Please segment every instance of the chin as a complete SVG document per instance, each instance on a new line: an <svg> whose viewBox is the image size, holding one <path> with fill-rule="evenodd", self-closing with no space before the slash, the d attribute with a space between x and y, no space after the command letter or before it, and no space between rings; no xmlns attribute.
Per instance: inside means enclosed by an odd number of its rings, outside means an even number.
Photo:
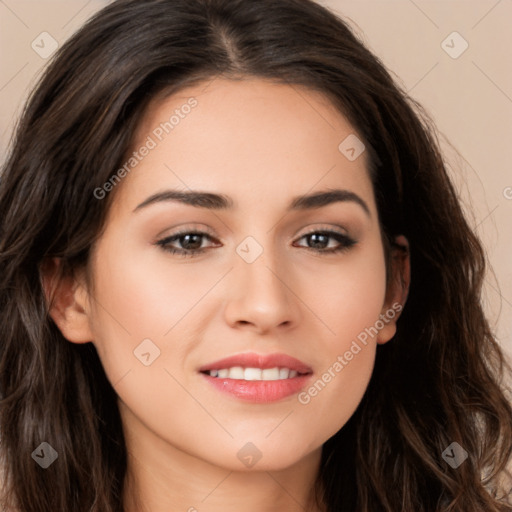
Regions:
<svg viewBox="0 0 512 512"><path fill-rule="evenodd" d="M256 437L254 442L248 441L231 443L232 446L225 451L231 453L235 452L235 457L217 459L216 464L230 471L247 472L270 471L274 472L285 470L298 464L305 459L312 457L319 456L321 451L321 444L312 448L306 447L306 442L298 443L287 443L282 439L277 438L274 440L257 440Z"/></svg>

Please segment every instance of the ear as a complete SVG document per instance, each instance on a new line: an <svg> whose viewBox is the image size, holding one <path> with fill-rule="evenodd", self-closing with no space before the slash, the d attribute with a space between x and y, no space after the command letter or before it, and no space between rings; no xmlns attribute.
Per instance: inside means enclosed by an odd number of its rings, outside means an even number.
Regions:
<svg viewBox="0 0 512 512"><path fill-rule="evenodd" d="M87 291L84 284L79 283L76 277L62 271L62 261L58 258L53 258L44 262L41 268L41 276L46 299L49 306L49 314L65 338L74 343L84 343L92 341L93 337L90 325Z"/></svg>
<svg viewBox="0 0 512 512"><path fill-rule="evenodd" d="M397 327L396 323L405 305L409 291L410 281L410 259L409 244L406 238L402 235L395 237L394 243L391 246L391 275L388 284L384 305L380 315L380 319L384 325L377 335L377 343L383 344L392 339L396 333Z"/></svg>

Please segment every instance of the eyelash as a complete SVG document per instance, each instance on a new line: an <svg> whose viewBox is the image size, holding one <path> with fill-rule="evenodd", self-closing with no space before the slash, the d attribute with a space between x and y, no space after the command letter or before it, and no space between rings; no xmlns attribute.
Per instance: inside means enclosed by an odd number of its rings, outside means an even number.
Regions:
<svg viewBox="0 0 512 512"><path fill-rule="evenodd" d="M193 257L203 253L207 250L206 248L194 249L178 249L169 246L170 243L178 240L187 235L195 235L209 238L210 240L214 240L212 236L205 232L191 230L179 232L156 242L156 245L160 246L166 252L183 257ZM329 230L315 230L301 236L298 240L316 234L327 236L336 240L341 244L338 247L329 249L318 249L307 247L302 247L311 251L322 254L333 254L340 253L349 249L357 243L357 241L340 232Z"/></svg>

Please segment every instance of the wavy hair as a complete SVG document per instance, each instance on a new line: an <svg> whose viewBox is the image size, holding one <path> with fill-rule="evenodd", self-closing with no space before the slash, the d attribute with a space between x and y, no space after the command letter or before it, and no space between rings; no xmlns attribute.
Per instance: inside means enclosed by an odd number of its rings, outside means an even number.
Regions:
<svg viewBox="0 0 512 512"><path fill-rule="evenodd" d="M104 372L93 343L79 345L67 342L51 319L42 281L43 263L53 256L61 259L63 276L87 266L91 248L100 235L116 190L100 201L94 194L122 164L150 99L220 76L235 80L256 77L322 92L359 132L369 150L371 176L387 253L395 236L403 233L410 243L411 287L394 340L377 348L374 372L361 403L346 425L324 444L316 490L327 511L404 512L511 512L512 505L503 480L512 452L512 410L503 380L512 371L487 322L480 301L486 262L484 249L466 220L456 192L446 172L433 122L338 16L311 0L117 0L99 11L57 51L31 95L19 121L0 179L0 455L3 471L3 509L25 512L122 512L127 456L116 394ZM30 455L45 440L58 452L58 462L43 471ZM456 441L469 455L458 468L452 468L442 457L443 450Z"/></svg>

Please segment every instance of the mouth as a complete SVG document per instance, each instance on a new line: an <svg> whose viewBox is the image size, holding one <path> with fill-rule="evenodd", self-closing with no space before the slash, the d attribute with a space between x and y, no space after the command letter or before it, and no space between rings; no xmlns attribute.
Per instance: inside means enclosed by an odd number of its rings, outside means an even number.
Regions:
<svg viewBox="0 0 512 512"><path fill-rule="evenodd" d="M201 367L199 371L210 385L220 391L228 394L237 399L252 402L266 403L280 400L297 393L304 388L313 373L312 369L307 365L299 360L285 354L271 354L265 355L250 353L245 353L226 358Z"/></svg>
<svg viewBox="0 0 512 512"><path fill-rule="evenodd" d="M273 381L293 378L303 374L299 374L299 372L285 367L283 368L276 367L267 369L256 368L252 367L244 368L240 366L236 366L229 368L225 368L217 370L210 370L204 373L215 378L225 378L237 380L254 381Z"/></svg>

